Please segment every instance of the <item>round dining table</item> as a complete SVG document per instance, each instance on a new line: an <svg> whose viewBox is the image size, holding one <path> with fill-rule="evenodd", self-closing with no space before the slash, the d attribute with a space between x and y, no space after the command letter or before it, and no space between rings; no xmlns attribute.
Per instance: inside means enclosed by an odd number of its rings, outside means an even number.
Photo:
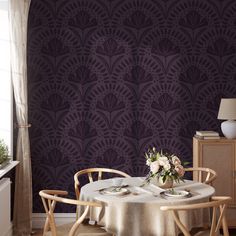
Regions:
<svg viewBox="0 0 236 236"><path fill-rule="evenodd" d="M149 184L143 185L144 181L144 177L132 177L128 178L123 178L122 187L124 194L109 193L106 189L111 188L114 184L112 179L101 180L84 185L81 189L80 200L89 201L98 201L102 203L102 207L98 208L91 207L87 216L91 221L95 221L99 225L104 226L106 231L117 236L173 236L178 235L179 231L170 212L165 212L160 210L160 206L166 205L189 204L209 201L209 198L215 193L215 189L211 186L201 183L188 180L174 184L173 188L176 192L182 190L190 193L185 196L168 196L164 194L164 190L153 184ZM210 223L210 212L206 209L199 209L197 210L190 210L185 212L181 212L180 217L184 224L190 229L194 227L199 227L204 226ZM79 212L83 213L83 207L80 207Z"/></svg>

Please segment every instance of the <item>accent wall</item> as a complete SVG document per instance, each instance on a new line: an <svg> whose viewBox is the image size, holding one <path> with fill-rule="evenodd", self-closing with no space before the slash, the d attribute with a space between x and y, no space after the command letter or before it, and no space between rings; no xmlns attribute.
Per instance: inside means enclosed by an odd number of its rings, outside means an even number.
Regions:
<svg viewBox="0 0 236 236"><path fill-rule="evenodd" d="M236 97L236 1L221 0L32 0L29 18L28 47L28 67L29 119L32 126L30 132L33 178L34 212L44 212L38 193L43 188L69 190L70 197L74 197L73 175L76 171L90 167L105 167L119 169L133 176L145 176L148 170L145 164L144 152L152 146L176 154L184 161L192 162L192 138L196 130L214 130L220 132L220 122L216 118L221 97ZM59 205L59 212L74 212L73 208Z"/></svg>

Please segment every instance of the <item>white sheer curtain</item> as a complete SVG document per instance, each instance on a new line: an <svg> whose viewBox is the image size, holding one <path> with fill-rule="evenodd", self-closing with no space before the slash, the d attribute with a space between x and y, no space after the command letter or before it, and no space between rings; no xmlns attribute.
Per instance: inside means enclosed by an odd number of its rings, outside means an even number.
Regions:
<svg viewBox="0 0 236 236"><path fill-rule="evenodd" d="M28 115L27 92L27 55L26 51L27 47L27 28L30 0L9 0L9 11L10 31L11 53L11 71L16 109L16 116L19 130L18 131L16 158L20 163L16 169L15 188L14 214L13 223L14 235L21 236L30 235L32 230L32 186L31 167L30 150L28 128Z"/></svg>

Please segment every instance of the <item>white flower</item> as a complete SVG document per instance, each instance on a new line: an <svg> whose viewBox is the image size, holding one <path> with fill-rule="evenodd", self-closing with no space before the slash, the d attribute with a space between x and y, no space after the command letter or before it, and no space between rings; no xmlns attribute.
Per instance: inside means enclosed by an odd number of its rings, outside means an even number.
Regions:
<svg viewBox="0 0 236 236"><path fill-rule="evenodd" d="M160 165L163 166L167 164L168 162L169 164L168 158L165 156L161 156L161 158L160 156L158 160Z"/></svg>
<svg viewBox="0 0 236 236"><path fill-rule="evenodd" d="M159 162L157 161L155 161L150 164L150 169L152 173L154 173L158 172L158 171L160 167Z"/></svg>
<svg viewBox="0 0 236 236"><path fill-rule="evenodd" d="M170 170L171 169L171 165L168 163L170 162L167 163L163 166L166 171Z"/></svg>
<svg viewBox="0 0 236 236"><path fill-rule="evenodd" d="M181 162L177 156L172 156L172 163L176 166L181 164Z"/></svg>
<svg viewBox="0 0 236 236"><path fill-rule="evenodd" d="M152 162L150 161L152 160L148 159L146 161L146 165L149 166L150 166Z"/></svg>

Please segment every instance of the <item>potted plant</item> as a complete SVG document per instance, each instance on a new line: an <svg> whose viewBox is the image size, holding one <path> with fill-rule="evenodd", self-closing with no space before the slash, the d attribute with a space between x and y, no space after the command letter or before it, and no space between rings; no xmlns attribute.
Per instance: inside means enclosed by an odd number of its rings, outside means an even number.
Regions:
<svg viewBox="0 0 236 236"><path fill-rule="evenodd" d="M2 168L9 163L10 159L9 157L9 153L7 145L5 144L3 140L0 140L0 169Z"/></svg>

